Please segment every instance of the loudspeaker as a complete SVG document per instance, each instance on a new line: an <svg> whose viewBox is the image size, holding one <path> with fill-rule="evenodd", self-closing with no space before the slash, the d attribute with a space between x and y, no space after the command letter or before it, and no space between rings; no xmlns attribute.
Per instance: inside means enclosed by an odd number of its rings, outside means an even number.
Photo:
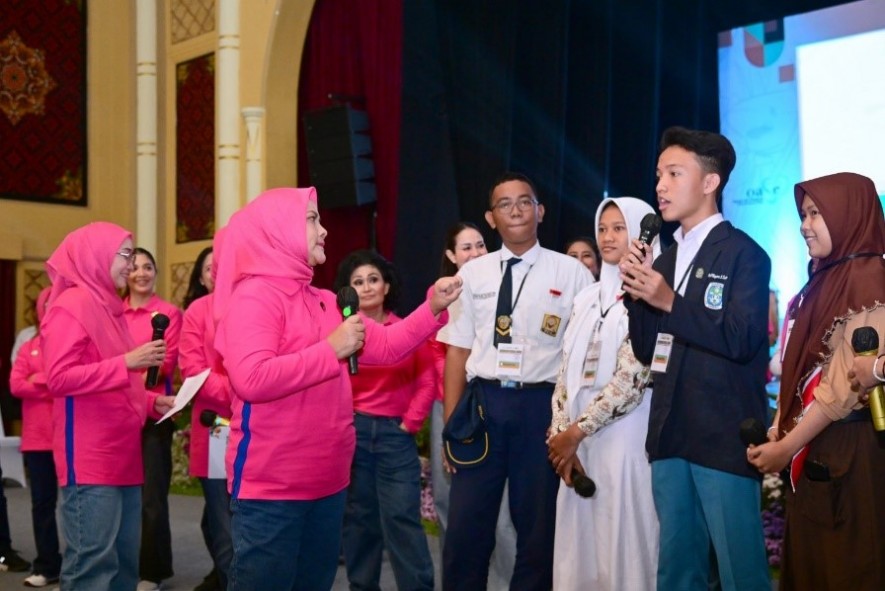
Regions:
<svg viewBox="0 0 885 591"><path fill-rule="evenodd" d="M337 105L329 108L305 112L303 118L311 184L315 186L322 206L328 208L365 205L376 201L371 140L369 134L369 121L367 113L354 109L348 105Z"/></svg>

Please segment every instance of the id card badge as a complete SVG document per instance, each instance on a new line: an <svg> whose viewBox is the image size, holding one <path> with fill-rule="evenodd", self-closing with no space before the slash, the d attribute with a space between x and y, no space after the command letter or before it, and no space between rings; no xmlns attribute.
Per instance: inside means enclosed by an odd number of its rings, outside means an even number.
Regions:
<svg viewBox="0 0 885 591"><path fill-rule="evenodd" d="M674 336L666 333L658 333L656 343L650 368L652 372L665 373L668 365L672 349Z"/></svg>
<svg viewBox="0 0 885 591"><path fill-rule="evenodd" d="M589 345L585 358L582 373L581 387L594 387L598 370L601 348L601 342L594 338Z"/></svg>
<svg viewBox="0 0 885 591"><path fill-rule="evenodd" d="M514 380L518 381L521 376L521 371L525 347L523 344L511 343L499 343L497 347L496 374L499 379Z"/></svg>
<svg viewBox="0 0 885 591"><path fill-rule="evenodd" d="M786 329L786 334L784 335L783 344L782 350L780 352L780 356L782 362L785 356L792 331L795 323L795 319L789 319Z"/></svg>
<svg viewBox="0 0 885 591"><path fill-rule="evenodd" d="M213 479L226 479L226 473L225 456L230 430L230 426L216 426L209 429L209 455L208 478Z"/></svg>

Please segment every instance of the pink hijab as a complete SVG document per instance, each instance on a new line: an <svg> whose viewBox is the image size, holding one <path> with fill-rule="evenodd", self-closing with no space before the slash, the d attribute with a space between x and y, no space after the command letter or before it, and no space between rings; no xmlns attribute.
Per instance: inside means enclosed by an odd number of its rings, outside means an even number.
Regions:
<svg viewBox="0 0 885 591"><path fill-rule="evenodd" d="M114 224L103 222L94 222L75 230L66 236L47 261L46 268L52 285L49 297L49 311L56 306L68 310L83 326L90 338L104 357L111 357L128 352L134 347L123 316L123 305L110 274L111 266L123 242L132 236L130 232Z"/></svg>
<svg viewBox="0 0 885 591"><path fill-rule="evenodd" d="M281 188L266 191L234 215L226 227L222 247L219 252L213 251L218 268L215 291L215 304L218 316L224 318L231 296L240 282L249 277L263 277L287 293L292 294L309 285L313 275L313 269L308 262L306 230L306 213L309 200L316 203L316 191L312 188L303 189Z"/></svg>

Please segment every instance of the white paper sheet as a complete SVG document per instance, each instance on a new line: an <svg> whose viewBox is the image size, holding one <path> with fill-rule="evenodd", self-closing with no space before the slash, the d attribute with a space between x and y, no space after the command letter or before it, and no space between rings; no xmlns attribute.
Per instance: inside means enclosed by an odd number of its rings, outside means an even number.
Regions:
<svg viewBox="0 0 885 591"><path fill-rule="evenodd" d="M194 397L205 382L210 372L209 367L202 372L192 377L186 378L175 397L173 408L164 415L157 423L159 424L183 409Z"/></svg>

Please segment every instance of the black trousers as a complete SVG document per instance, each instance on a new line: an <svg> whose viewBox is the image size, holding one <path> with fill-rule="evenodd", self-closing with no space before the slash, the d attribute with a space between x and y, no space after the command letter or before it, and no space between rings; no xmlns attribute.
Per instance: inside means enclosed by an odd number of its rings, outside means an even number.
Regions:
<svg viewBox="0 0 885 591"><path fill-rule="evenodd" d="M552 569L556 500L560 481L547 458L546 434L551 422L551 398L553 385L535 388L507 389L483 384L483 389L488 417L489 449L488 459L481 465L473 468L460 468L452 477L448 525L443 552L443 589L447 591L477 590L486 589L490 559L495 543L495 533L505 480L508 484L510 514L517 534L517 555L510 587L511 591L548 591L552 586Z"/></svg>
<svg viewBox="0 0 885 591"><path fill-rule="evenodd" d="M56 511L58 495L58 483L52 451L26 451L23 455L29 472L30 488L32 504L32 520L37 556L33 562L33 571L51 579L59 576L62 559L59 548L59 538L56 517Z"/></svg>
<svg viewBox="0 0 885 591"><path fill-rule="evenodd" d="M173 577L171 538L169 515L168 496L172 472L172 460L171 453L172 435L175 429L174 423L168 420L158 425L149 419L142 432L142 452L144 467L144 482L142 496L142 524L139 574L140 579L157 582Z"/></svg>

